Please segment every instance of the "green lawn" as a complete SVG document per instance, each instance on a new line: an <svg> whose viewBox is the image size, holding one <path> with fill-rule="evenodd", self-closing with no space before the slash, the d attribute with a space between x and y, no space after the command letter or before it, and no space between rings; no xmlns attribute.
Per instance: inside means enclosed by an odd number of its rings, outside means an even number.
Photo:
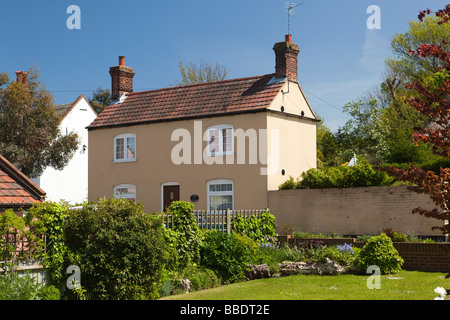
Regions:
<svg viewBox="0 0 450 320"><path fill-rule="evenodd" d="M370 289L366 286L369 275L343 275L335 276L301 275L277 278L273 278L236 283L206 290L179 295L164 297L163 300L326 300L432 300L438 296L433 290L438 287L450 288L450 280L445 278L445 273L434 273L410 271L402 271L395 274L381 276L381 289Z"/></svg>

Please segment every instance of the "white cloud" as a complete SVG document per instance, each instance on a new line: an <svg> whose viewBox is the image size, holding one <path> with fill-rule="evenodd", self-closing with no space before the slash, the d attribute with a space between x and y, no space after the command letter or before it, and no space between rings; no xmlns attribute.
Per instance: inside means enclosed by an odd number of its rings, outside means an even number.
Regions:
<svg viewBox="0 0 450 320"><path fill-rule="evenodd" d="M358 62L366 71L373 72L377 72L381 73L384 68L385 59L389 56L390 52L390 45L389 41L383 38L380 34L380 30L372 29L373 30L367 29L365 35L365 40L362 48L362 52L363 56Z"/></svg>

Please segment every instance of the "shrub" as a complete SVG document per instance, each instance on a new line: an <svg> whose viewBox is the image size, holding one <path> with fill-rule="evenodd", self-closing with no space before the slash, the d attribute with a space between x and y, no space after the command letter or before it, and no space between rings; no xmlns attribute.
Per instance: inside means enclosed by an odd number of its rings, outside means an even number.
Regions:
<svg viewBox="0 0 450 320"><path fill-rule="evenodd" d="M53 286L45 286L37 282L34 276L27 273L20 275L15 271L9 271L0 276L0 300L59 300L60 297L58 289Z"/></svg>
<svg viewBox="0 0 450 320"><path fill-rule="evenodd" d="M406 242L408 241L408 237L406 235L399 233L395 231L393 231L391 238L393 242Z"/></svg>
<svg viewBox="0 0 450 320"><path fill-rule="evenodd" d="M66 263L76 265L81 269L82 279L81 284L89 297L96 300L105 299L112 299L116 300L125 299L152 299L158 297L158 283L168 260L168 253L161 219L155 215L144 213L141 203L136 204L126 199L101 199L95 207L86 206L79 210L70 212L65 228L66 242L68 249L68 257Z"/></svg>
<svg viewBox="0 0 450 320"><path fill-rule="evenodd" d="M371 265L375 265L379 267L381 272L384 274L394 273L400 271L402 265L404 261L400 256L398 252L393 245L392 240L385 234L383 233L378 236L374 236L370 238L365 246L360 250L359 256L355 262L355 265L365 270Z"/></svg>
<svg viewBox="0 0 450 320"><path fill-rule="evenodd" d="M179 268L185 268L192 263L195 264L199 263L200 259L200 253L201 233L198 224L193 215L193 211L194 207L192 203L181 201L173 201L167 210L169 214L173 215L173 225L172 227L173 231L169 234L173 239L173 244L178 251L179 259Z"/></svg>
<svg viewBox="0 0 450 320"><path fill-rule="evenodd" d="M234 233L229 234L225 232L211 230L205 232L205 237L201 247L201 266L214 270L223 283L229 283L239 281L245 279L245 272L250 264L254 261L254 257L257 247L256 243L252 240L245 236Z"/></svg>
<svg viewBox="0 0 450 320"><path fill-rule="evenodd" d="M32 227L31 228L36 233L43 232L46 236L46 244L45 251L40 257L45 270L46 280L50 285L59 286L66 276L66 275L63 269L64 258L67 250L64 237L64 223L69 214L69 209L68 205L64 203L45 202L43 203L34 204L30 209L25 218Z"/></svg>
<svg viewBox="0 0 450 320"><path fill-rule="evenodd" d="M342 236L335 233L331 234L321 233L314 233L306 232L299 230L297 230L292 233L292 234L294 238L311 239L315 239L320 238L324 239L331 238L337 238L342 237Z"/></svg>
<svg viewBox="0 0 450 320"><path fill-rule="evenodd" d="M296 182L292 177L279 186L279 190L288 189L299 189L338 188L364 187L373 186L387 186L392 184L395 180L395 178L391 177L384 172L375 170L367 162L359 165L347 167L342 167L314 168L310 169L302 174L300 178Z"/></svg>
<svg viewBox="0 0 450 320"><path fill-rule="evenodd" d="M337 262L342 265L350 265L355 260L356 256L354 253L354 250L351 245L344 245L340 246L325 246L319 247L313 250L310 250L309 254L309 258L315 262L324 262L326 258Z"/></svg>
<svg viewBox="0 0 450 320"><path fill-rule="evenodd" d="M35 282L34 278L28 276L22 277L15 276L14 278L10 277L0 276L0 300L34 300L37 295L38 287Z"/></svg>
<svg viewBox="0 0 450 320"><path fill-rule="evenodd" d="M184 278L188 278L191 282L191 290L196 291L204 289L216 287L216 286L220 285L220 280L214 271L210 269L206 268L202 268L194 267L195 268L190 268L185 271L183 275Z"/></svg>
<svg viewBox="0 0 450 320"><path fill-rule="evenodd" d="M37 299L40 300L59 300L60 298L60 293L58 289L56 287L52 286L41 286L37 293Z"/></svg>
<svg viewBox="0 0 450 320"><path fill-rule="evenodd" d="M270 273L273 274L278 273L279 269L278 263L279 264L285 261L297 262L305 260L306 256L304 252L296 248L291 248L286 242L280 247L272 245L262 244L259 247L255 256L255 264L262 264L266 263L268 265Z"/></svg>
<svg viewBox="0 0 450 320"><path fill-rule="evenodd" d="M239 216L234 218L232 226L232 231L246 236L259 243L265 242L268 238L274 238L276 234L276 220L274 215L269 212L265 211L259 217L255 215L248 217L243 217Z"/></svg>

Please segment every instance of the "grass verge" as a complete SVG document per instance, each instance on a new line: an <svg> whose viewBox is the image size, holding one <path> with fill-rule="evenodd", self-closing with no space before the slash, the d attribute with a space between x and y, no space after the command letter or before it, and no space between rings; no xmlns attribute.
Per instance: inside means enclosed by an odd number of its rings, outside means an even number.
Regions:
<svg viewBox="0 0 450 320"><path fill-rule="evenodd" d="M412 271L400 271L399 273L380 276L380 289L369 289L367 283L370 275L346 275L330 276L308 275L298 275L286 277L263 279L236 283L215 288L184 294L165 297L160 300L432 300L438 295L433 291L437 287L450 288L450 280L445 278L445 273L435 273Z"/></svg>

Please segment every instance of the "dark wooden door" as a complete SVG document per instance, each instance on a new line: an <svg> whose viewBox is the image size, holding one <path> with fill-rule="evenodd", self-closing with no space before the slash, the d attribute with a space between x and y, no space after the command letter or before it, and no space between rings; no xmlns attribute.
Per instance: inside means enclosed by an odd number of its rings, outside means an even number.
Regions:
<svg viewBox="0 0 450 320"><path fill-rule="evenodd" d="M164 186L163 189L163 202L164 212L168 208L173 201L179 201L180 199L180 186L178 185L172 185L170 186Z"/></svg>

